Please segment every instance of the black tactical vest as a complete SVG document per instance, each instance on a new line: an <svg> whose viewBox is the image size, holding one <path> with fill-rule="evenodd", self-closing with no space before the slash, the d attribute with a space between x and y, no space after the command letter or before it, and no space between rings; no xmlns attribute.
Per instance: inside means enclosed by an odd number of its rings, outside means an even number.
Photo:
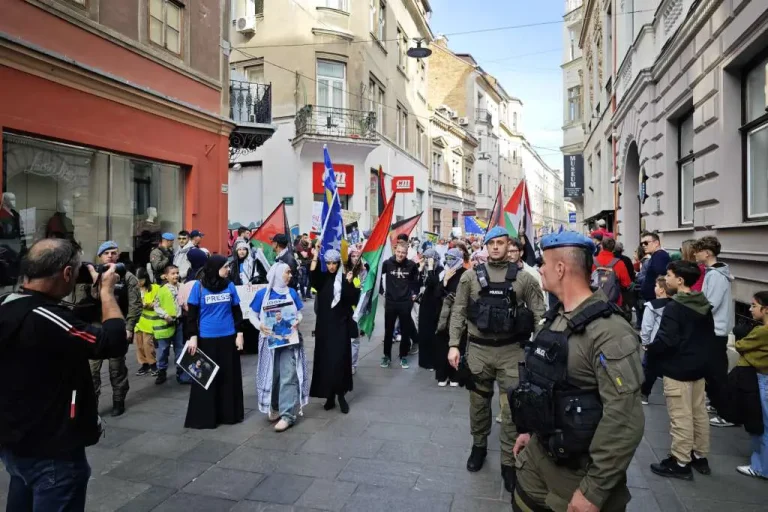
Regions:
<svg viewBox="0 0 768 512"><path fill-rule="evenodd" d="M533 315L527 307L519 305L516 296L513 286L519 270L516 264L509 263L504 282L490 282L486 266L482 264L474 268L481 289L480 289L478 301L470 298L467 313L468 320L475 324L480 332L491 334L509 334L509 343L527 339L533 331Z"/></svg>
<svg viewBox="0 0 768 512"><path fill-rule="evenodd" d="M519 432L536 433L550 457L559 463L569 463L589 453L589 447L602 416L602 403L597 389L582 390L569 383L567 377L568 351L568 339L570 335L582 333L592 321L621 313L617 306L602 301L591 305L567 322L569 326L562 332L552 332L549 328L556 315L559 304L547 313L545 325L527 349L525 361L520 363L520 383L518 387L509 390L508 394L512 417Z"/></svg>

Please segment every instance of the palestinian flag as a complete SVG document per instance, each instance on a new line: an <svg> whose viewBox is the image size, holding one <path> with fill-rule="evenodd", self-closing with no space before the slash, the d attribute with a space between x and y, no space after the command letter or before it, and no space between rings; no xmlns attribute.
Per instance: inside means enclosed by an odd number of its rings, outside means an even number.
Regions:
<svg viewBox="0 0 768 512"><path fill-rule="evenodd" d="M250 240L251 245L256 249L261 249L270 265L274 263L277 255L272 247L272 237L278 234L285 234L288 238L290 243L291 236L284 202L281 202L275 209L259 227Z"/></svg>
<svg viewBox="0 0 768 512"><path fill-rule="evenodd" d="M489 217L486 232L494 227L498 225L504 225L503 218L502 206L503 202L502 195L502 188L500 184L499 186L492 210Z"/></svg>
<svg viewBox="0 0 768 512"><path fill-rule="evenodd" d="M395 244L399 235L404 234L409 237L419 222L423 212L414 216L397 222L391 226L390 238L392 244Z"/></svg>
<svg viewBox="0 0 768 512"><path fill-rule="evenodd" d="M528 264L532 266L536 265L536 258L533 245L534 239L534 229L533 225L530 205L530 201L527 188L527 183L524 178L517 187L510 198L504 209L504 222L503 226L507 229L510 237L519 238L524 234L524 240L525 246L523 259Z"/></svg>
<svg viewBox="0 0 768 512"><path fill-rule="evenodd" d="M394 212L395 194L393 193L382 214L379 218L369 238L366 242L361 255L361 263L367 264L368 270L365 280L362 285L360 298L353 317L358 324L360 331L364 333L370 338L374 329L374 323L382 275L382 265L392 254L391 244L387 243L390 226Z"/></svg>

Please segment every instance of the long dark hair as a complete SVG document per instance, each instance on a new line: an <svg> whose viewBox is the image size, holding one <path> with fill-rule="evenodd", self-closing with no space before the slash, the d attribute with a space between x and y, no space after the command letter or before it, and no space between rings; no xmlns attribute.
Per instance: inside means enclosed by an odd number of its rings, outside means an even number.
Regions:
<svg viewBox="0 0 768 512"><path fill-rule="evenodd" d="M142 287L145 291L151 291L152 287L152 282L150 278L147 270L143 267L138 267L136 274L137 281L138 280L140 284L143 279L144 283Z"/></svg>
<svg viewBox="0 0 768 512"><path fill-rule="evenodd" d="M229 280L220 276L219 272L221 268L227 265L227 258L221 255L212 255L207 261L202 270L200 280L204 288L211 292L217 293L223 291L229 285Z"/></svg>

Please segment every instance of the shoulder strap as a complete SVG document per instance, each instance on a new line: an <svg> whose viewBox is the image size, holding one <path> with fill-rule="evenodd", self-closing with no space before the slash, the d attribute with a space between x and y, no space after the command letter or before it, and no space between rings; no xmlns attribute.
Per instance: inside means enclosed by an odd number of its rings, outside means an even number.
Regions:
<svg viewBox="0 0 768 512"><path fill-rule="evenodd" d="M617 258L613 258L609 263L607 267L612 269L620 260Z"/></svg>
<svg viewBox="0 0 768 512"><path fill-rule="evenodd" d="M481 287L481 289L485 289L489 286L487 270L485 264L481 264L475 267L476 276Z"/></svg>
<svg viewBox="0 0 768 512"><path fill-rule="evenodd" d="M615 314L621 314L620 309L614 304L602 301L592 304L568 321L568 330L572 333L582 333L591 322L600 318L607 318Z"/></svg>
<svg viewBox="0 0 768 512"><path fill-rule="evenodd" d="M509 282L513 282L515 281L520 269L518 268L517 264L513 263L509 263L507 269L506 275L505 276L505 280Z"/></svg>
<svg viewBox="0 0 768 512"><path fill-rule="evenodd" d="M557 317L559 309L562 303L558 301L555 305L546 311L543 317L547 325L551 324Z"/></svg>

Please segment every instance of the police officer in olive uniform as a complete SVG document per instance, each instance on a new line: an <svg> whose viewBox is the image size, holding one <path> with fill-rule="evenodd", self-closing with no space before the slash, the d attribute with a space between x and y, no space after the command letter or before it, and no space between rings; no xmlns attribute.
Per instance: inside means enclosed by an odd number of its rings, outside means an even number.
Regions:
<svg viewBox="0 0 768 512"><path fill-rule="evenodd" d="M126 320L126 337L130 343L133 339L134 329L142 311L141 295L137 278L131 272L127 272L115 288L115 293L119 307ZM108 359L110 383L112 387L113 403L112 416L121 416L125 410L125 399L129 389L128 372L126 364L126 356ZM119 246L113 241L108 241L101 244L97 252L100 264L116 264L119 256ZM104 360L89 360L95 393L98 401L101 393L101 371ZM98 290L96 286L86 286L86 289L76 290L75 301L82 304L85 295L89 295L98 302ZM85 320L100 324L101 319L98 312L96 318L82 318ZM96 283L98 275L93 272L92 277ZM100 312L100 307L95 309Z"/></svg>
<svg viewBox="0 0 768 512"><path fill-rule="evenodd" d="M640 345L636 332L622 316L619 308L609 303L601 291L592 292L589 281L595 244L585 236L574 232L564 232L544 237L541 242L543 262L540 268L543 287L562 301L546 314L542 327L527 349L524 365L520 372L520 385L509 392L510 409L519 434L515 447L517 481L512 503L514 511L535 512L543 511L572 512L624 511L630 498L626 483L626 470L643 435L644 419L640 396L642 377Z"/></svg>
<svg viewBox="0 0 768 512"><path fill-rule="evenodd" d="M448 359L451 365L459 370L459 381L470 390L470 424L473 441L472 451L467 462L467 470L473 472L482 468L487 452L487 439L492 427L491 405L495 380L502 394L518 383L518 363L523 357L523 347L545 312L541 289L533 276L519 268L517 264L508 261L507 253L510 241L506 229L497 226L488 231L484 241L488 251L488 262L464 273L459 282L451 315ZM513 450L516 434L508 405L505 400L502 404L502 421L500 437L501 451L501 470L505 485L509 492L513 492L515 476ZM468 340L465 358L459 369L460 358L459 345L466 329Z"/></svg>

